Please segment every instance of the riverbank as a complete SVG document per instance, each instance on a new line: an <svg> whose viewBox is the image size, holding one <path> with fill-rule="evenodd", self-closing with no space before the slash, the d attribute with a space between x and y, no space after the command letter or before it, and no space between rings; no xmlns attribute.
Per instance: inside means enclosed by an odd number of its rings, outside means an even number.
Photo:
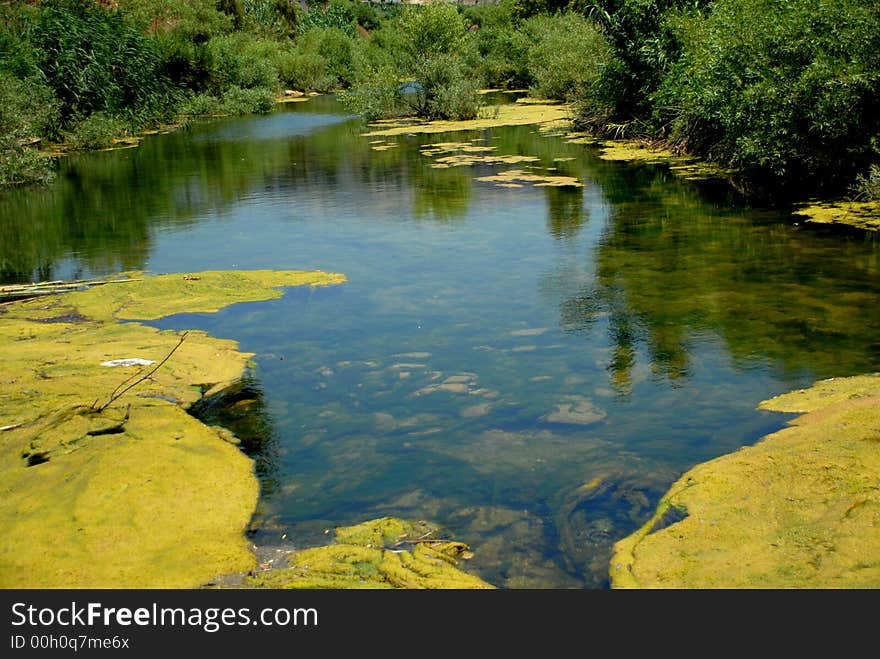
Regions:
<svg viewBox="0 0 880 659"><path fill-rule="evenodd" d="M495 127L517 125L535 125L542 134L564 137L565 142L580 144L596 149L598 158L605 160L668 166L676 175L688 180L730 180L737 172L701 160L695 157L677 153L659 143L632 139L612 139L602 138L573 128L573 113L571 104L550 100L524 97L513 103L484 107L477 119L456 121L448 120L424 120L405 118L372 122L363 135L370 138L390 137L411 134L435 134L449 132L480 130ZM858 201L842 199L811 199L795 204L792 212L807 223L844 225L870 231L880 231L880 203L873 201ZM487 158L469 154L470 161L453 165L484 163ZM381 150L389 147L377 140L374 149Z"/></svg>
<svg viewBox="0 0 880 659"><path fill-rule="evenodd" d="M0 588L196 588L221 574L253 569L256 560L244 535L260 492L252 460L243 454L230 432L205 425L187 413L194 404L208 396L220 396L246 373L252 354L239 351L236 343L199 332L161 331L138 322L181 312L212 312L230 304L280 297L282 286L328 286L346 281L341 274L298 271L240 271L149 276L131 272L120 281L73 292L0 305L0 359L4 364L0 405L0 515L5 534L0 542Z"/></svg>

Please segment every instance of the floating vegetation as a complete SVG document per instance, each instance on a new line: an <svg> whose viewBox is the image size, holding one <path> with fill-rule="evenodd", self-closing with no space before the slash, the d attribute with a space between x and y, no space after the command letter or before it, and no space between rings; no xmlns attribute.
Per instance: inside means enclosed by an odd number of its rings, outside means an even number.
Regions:
<svg viewBox="0 0 880 659"><path fill-rule="evenodd" d="M616 544L609 571L614 588L870 588L880 582L880 495L876 486L880 475L880 456L876 450L880 436L880 374L863 376L825 380L808 389L800 390L762 402L761 409L806 412L790 422L789 427L765 437L759 443L699 465L683 475L664 496L653 518L633 534ZM687 512L683 519L665 526L661 523L669 508Z"/></svg>
<svg viewBox="0 0 880 659"><path fill-rule="evenodd" d="M555 176L538 174L517 169L503 171L498 174L479 177L475 180L486 182L493 182L508 186L519 185L523 183L531 183L538 187L583 187L583 183L579 180L573 177L567 176Z"/></svg>
<svg viewBox="0 0 880 659"><path fill-rule="evenodd" d="M458 568L459 563L474 556L465 543L442 538L437 527L424 521L411 522L391 517L384 517L352 526L336 528L335 544L292 552L286 557L290 567L265 571L244 580L244 586L256 588L313 589L318 588L351 589L492 589L492 585Z"/></svg>
<svg viewBox="0 0 880 659"><path fill-rule="evenodd" d="M836 202L822 202L801 206L795 210L795 215L806 217L806 222L822 224L843 224L874 231L880 230L880 201L861 202L857 201L840 201Z"/></svg>
<svg viewBox="0 0 880 659"><path fill-rule="evenodd" d="M566 104L553 104L535 99L519 99L516 103L491 106L491 115L470 120L454 121L437 120L433 121L416 120L411 118L378 121L370 124L371 130L363 134L367 136L384 136L433 133L474 130L503 126L526 125L535 124L540 126L542 130L550 130L568 127L571 121L571 107Z"/></svg>
<svg viewBox="0 0 880 659"><path fill-rule="evenodd" d="M615 161L637 162L645 164L669 165L671 170L684 179L695 180L722 178L732 175L733 171L700 160L694 157L679 154L656 144L637 140L606 140L584 133L569 133L565 141L569 143L590 145L598 148L598 157L604 160Z"/></svg>

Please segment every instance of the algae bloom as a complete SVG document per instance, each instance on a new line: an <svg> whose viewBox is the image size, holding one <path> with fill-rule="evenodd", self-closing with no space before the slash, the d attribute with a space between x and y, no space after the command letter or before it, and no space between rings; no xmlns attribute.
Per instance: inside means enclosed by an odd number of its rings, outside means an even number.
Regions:
<svg viewBox="0 0 880 659"><path fill-rule="evenodd" d="M803 413L782 430L767 436L761 442L692 468L674 484L662 500L653 518L635 533L616 544L610 567L611 587L634 588L868 588L880 585L880 454L876 449L880 440L880 374L834 379L763 402L761 409Z"/></svg>
<svg viewBox="0 0 880 659"><path fill-rule="evenodd" d="M263 572L246 580L245 586L256 588L315 589L319 588L344 589L490 589L494 587L481 579L458 569L459 562L472 556L469 549L464 543L438 538L438 528L424 521L411 522L391 517L385 517L353 526L336 528L334 544L292 552L288 557L290 567Z"/></svg>
<svg viewBox="0 0 880 659"><path fill-rule="evenodd" d="M141 276L122 282L0 306L0 491L0 522L4 531L0 546L0 588L195 588L222 574L252 569L256 560L243 534L256 506L259 488L252 461L241 452L228 432L206 426L186 412L205 396L218 394L241 379L253 354L239 352L236 343L195 332L162 331L137 322L179 312L211 312L233 303L281 297L284 286L337 284L345 281L344 275L298 271L249 271ZM173 352L161 369L154 368Z"/></svg>

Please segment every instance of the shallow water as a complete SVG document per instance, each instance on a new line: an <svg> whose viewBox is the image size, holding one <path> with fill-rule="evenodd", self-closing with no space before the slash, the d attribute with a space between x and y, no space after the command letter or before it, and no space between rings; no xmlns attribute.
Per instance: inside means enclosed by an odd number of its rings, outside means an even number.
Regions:
<svg viewBox="0 0 880 659"><path fill-rule="evenodd" d="M590 148L524 126L454 134L363 137L364 125L326 97L283 107L271 115L194 124L184 131L148 138L138 148L66 157L57 182L45 191L16 191L0 196L0 274L5 282L100 276L125 269L173 272L241 268L319 269L345 273L346 284L313 290L290 289L281 300L237 305L216 314L181 314L155 323L159 327L204 329L257 354L246 397L221 418L244 437L262 478L263 494L252 537L257 545L300 547L327 541L327 529L384 515L429 519L475 550L465 568L505 588L606 588L611 543L640 526L671 483L690 466L734 450L785 424L788 416L755 410L759 401L823 378L880 370L880 242L870 234L807 227L785 211L751 208L725 188L682 181L662 167L601 161ZM533 156L535 161L440 168L441 142L495 148L483 154ZM584 187L505 186L476 179L512 169L575 177Z"/></svg>

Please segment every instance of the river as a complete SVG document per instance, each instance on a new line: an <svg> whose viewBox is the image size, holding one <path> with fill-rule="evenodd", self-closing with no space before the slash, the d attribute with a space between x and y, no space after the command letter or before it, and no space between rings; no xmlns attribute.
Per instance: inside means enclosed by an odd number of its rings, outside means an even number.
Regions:
<svg viewBox="0 0 880 659"><path fill-rule="evenodd" d="M180 131L145 138L137 148L66 156L56 181L45 189L13 190L0 197L0 278L3 283L91 277L142 269L155 273L226 269L318 269L346 274L347 283L326 288L289 290L280 300L236 305L218 313L177 315L150 324L164 328L205 330L256 354L244 399L214 420L235 428L256 461L263 492L250 537L261 548L298 548L326 542L329 529L385 515L431 520L475 552L464 568L503 588L606 588L611 544L644 523L672 481L693 465L736 450L783 426L789 416L755 410L760 401L819 379L880 371L880 241L869 232L809 226L784 209L754 208L726 187L682 180L665 166L603 161L594 148L523 126L429 135L365 136L366 123L343 112L332 96L283 105L270 115L195 122ZM573 178L579 185L547 186L531 180L503 181L491 177L510 169ZM443 157L491 153L509 160L452 166Z"/></svg>

